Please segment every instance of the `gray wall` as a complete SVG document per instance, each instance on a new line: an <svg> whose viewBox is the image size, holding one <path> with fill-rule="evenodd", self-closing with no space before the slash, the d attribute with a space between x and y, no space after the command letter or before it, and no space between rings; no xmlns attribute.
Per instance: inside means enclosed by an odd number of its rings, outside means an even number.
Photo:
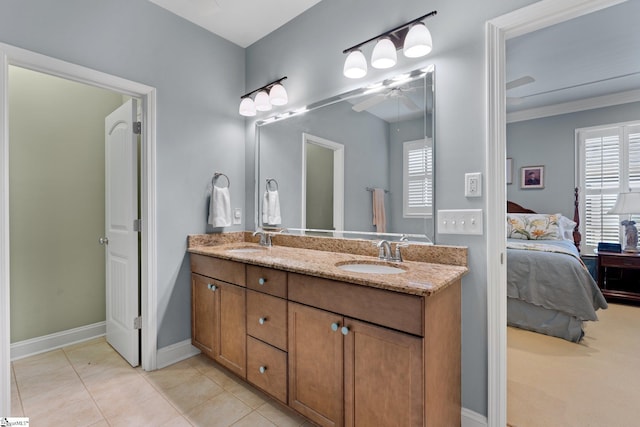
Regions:
<svg viewBox="0 0 640 427"><path fill-rule="evenodd" d="M231 181L232 207L245 207L244 122L237 113L239 98L244 92L245 50L186 21L145 0L115 0L103 1L61 0L53 2L46 0L5 0L0 3L0 42L6 43L138 82L157 88L157 179L158 259L157 282L159 328L158 343L159 348L190 338L190 292L188 256L185 251L187 234L206 232L206 189L215 170L226 173ZM228 228L239 231L244 225Z"/></svg>
<svg viewBox="0 0 640 427"><path fill-rule="evenodd" d="M306 143L306 172L307 176L306 185L306 228L317 229L330 230L334 228L333 219L333 202L334 194L333 190L334 184L333 176L334 172L334 154L333 150L311 143Z"/></svg>
<svg viewBox="0 0 640 427"><path fill-rule="evenodd" d="M621 105L513 123L507 124L507 157L513 158L513 184L507 186L507 199L539 212L546 213L560 212L572 219L574 208L573 204L575 181L575 129L635 120L640 117L640 102ZM532 189L524 190L520 188L520 167L533 165L544 165L544 189Z"/></svg>
<svg viewBox="0 0 640 427"><path fill-rule="evenodd" d="M400 57L398 65L391 71L371 69L364 81L375 82L389 75L432 63L436 65L436 205L441 209L485 208L484 198L468 199L464 198L464 172L485 172L485 149L484 38L486 21L534 2L530 0L489 0L481 2L474 0L437 0L426 3L420 0L399 0L392 3L385 0L324 0L305 13L248 48L246 58L247 88L256 88L284 75L288 76L286 83L291 108L295 108L362 85L363 79L355 82L342 76L344 49L433 10L439 13L427 22L433 37L434 49L426 59L410 60ZM484 236L437 235L437 243L469 246L469 271L462 282L462 396L464 407L482 414L487 413L487 385L486 240ZM253 179L253 122L247 121L247 179ZM372 46L366 46L364 54L369 55ZM251 204L253 196L248 196L247 205Z"/></svg>

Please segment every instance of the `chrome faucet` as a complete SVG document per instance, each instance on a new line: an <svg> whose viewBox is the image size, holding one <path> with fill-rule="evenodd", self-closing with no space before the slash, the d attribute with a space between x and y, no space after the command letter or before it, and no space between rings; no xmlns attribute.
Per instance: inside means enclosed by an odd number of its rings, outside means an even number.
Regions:
<svg viewBox="0 0 640 427"><path fill-rule="evenodd" d="M379 249L379 259L387 261L402 262L403 258L401 252L401 248L409 246L408 240L406 236L402 236L399 241L395 246L395 253L396 254L392 255L392 250L390 241L384 240L379 240L376 244Z"/></svg>
<svg viewBox="0 0 640 427"><path fill-rule="evenodd" d="M401 248L408 247L409 245L408 239L407 237L403 235L399 240L400 240L395 246L395 253L394 260L398 262L403 262L403 256L402 258Z"/></svg>
<svg viewBox="0 0 640 427"><path fill-rule="evenodd" d="M266 247L270 247L272 246L271 235L268 233L262 230L258 230L253 233L253 236L259 235L260 236L259 245L262 246Z"/></svg>
<svg viewBox="0 0 640 427"><path fill-rule="evenodd" d="M380 240L377 244L377 246L379 250L379 256L378 254L379 259L387 261L391 261L392 260L391 251L391 246L388 240Z"/></svg>

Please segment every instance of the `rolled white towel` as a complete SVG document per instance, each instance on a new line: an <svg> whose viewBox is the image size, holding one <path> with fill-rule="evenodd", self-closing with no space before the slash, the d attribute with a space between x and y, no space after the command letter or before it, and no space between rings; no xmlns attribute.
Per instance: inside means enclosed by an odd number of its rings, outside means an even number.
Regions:
<svg viewBox="0 0 640 427"><path fill-rule="evenodd" d="M221 188L214 185L212 189L212 193L210 201L208 223L215 227L224 227L232 225L230 198L230 193L228 187Z"/></svg>

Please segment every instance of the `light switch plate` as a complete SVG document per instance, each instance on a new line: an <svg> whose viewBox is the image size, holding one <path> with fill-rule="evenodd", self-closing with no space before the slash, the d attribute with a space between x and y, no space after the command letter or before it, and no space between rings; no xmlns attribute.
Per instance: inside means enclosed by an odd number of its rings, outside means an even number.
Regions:
<svg viewBox="0 0 640 427"><path fill-rule="evenodd" d="M440 234L458 234L479 235L483 235L483 211L480 209L463 209L459 210L438 210L438 223L437 232Z"/></svg>

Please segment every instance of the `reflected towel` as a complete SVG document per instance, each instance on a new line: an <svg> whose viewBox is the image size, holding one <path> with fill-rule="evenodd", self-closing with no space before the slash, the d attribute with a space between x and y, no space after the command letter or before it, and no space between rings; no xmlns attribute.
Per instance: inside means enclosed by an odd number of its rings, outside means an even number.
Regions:
<svg viewBox="0 0 640 427"><path fill-rule="evenodd" d="M378 233L382 233L386 232L386 219L384 201L384 189L379 188L375 188L372 193L373 217L373 225L376 226L376 230Z"/></svg>
<svg viewBox="0 0 640 427"><path fill-rule="evenodd" d="M262 214L262 220L263 224L272 225L278 225L282 222L280 210L279 197L278 190L274 191L266 190L263 197Z"/></svg>
<svg viewBox="0 0 640 427"><path fill-rule="evenodd" d="M215 227L224 227L232 225L231 217L230 196L228 187L222 188L213 185L210 201L208 223Z"/></svg>

